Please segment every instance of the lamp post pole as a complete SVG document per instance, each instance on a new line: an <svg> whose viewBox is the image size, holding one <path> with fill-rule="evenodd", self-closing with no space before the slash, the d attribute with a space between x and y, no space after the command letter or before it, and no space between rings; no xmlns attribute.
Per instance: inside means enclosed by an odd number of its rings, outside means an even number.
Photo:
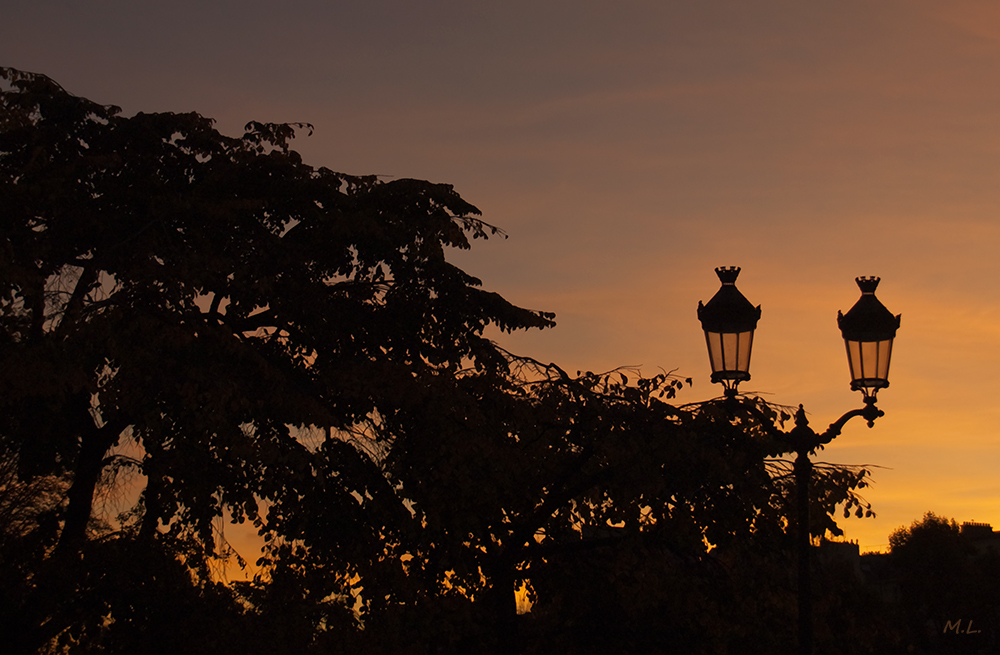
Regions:
<svg viewBox="0 0 1000 655"><path fill-rule="evenodd" d="M796 502L798 585L798 632L801 655L812 655L813 640L811 572L810 564L811 536L809 521L809 491L812 475L811 453L835 439L849 420L855 417L864 417L870 429L884 412L876 407L876 391L888 386L888 372L893 340L901 318L893 315L873 296L880 279L875 277L861 277L855 279L863 295L846 315L838 313L838 322L846 345L852 380L851 389L863 391L865 407L847 412L819 435L809 426L804 409L800 404L795 416L795 427L782 435L787 452L796 452L793 470L796 487ZM698 315L706 335L713 382L723 384L725 398L736 398L738 382L750 380L749 360L754 331L761 312L760 306L754 307L734 286L740 270L737 266L715 269L723 286L707 304L699 303Z"/></svg>
<svg viewBox="0 0 1000 655"><path fill-rule="evenodd" d="M809 489L812 471L812 464L807 451L801 448L797 453L793 468L796 485L797 497L796 508L798 529L797 542L797 558L798 570L797 574L798 592L798 636L801 655L811 655L813 639L812 602L810 554L811 540L809 521ZM798 423L798 414L795 421Z"/></svg>
<svg viewBox="0 0 1000 655"><path fill-rule="evenodd" d="M865 399L865 407L848 412L835 422L822 434L817 434L809 425L802 404L795 413L795 427L783 435L786 446L797 455L793 466L796 489L796 520L798 532L796 542L798 573L798 622L800 654L811 655L813 640L811 571L810 563L811 535L809 520L809 506L812 465L809 455L819 447L829 443L840 434L843 427L850 419L859 416L866 420L869 427L873 427L875 420L885 414L877 408L873 397Z"/></svg>

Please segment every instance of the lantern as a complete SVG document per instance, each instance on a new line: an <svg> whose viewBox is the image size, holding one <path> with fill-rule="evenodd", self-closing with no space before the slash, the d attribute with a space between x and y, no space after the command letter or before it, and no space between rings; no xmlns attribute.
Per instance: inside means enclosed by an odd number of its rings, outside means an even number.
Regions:
<svg viewBox="0 0 1000 655"><path fill-rule="evenodd" d="M761 313L760 306L754 307L734 285L741 269L737 267L722 267L714 269L723 285L707 304L698 303L698 317L705 332L712 372L712 383L721 383L729 395L734 395L739 382L750 379L749 368L753 334Z"/></svg>
<svg viewBox="0 0 1000 655"><path fill-rule="evenodd" d="M889 386L888 375L893 340L900 323L901 315L894 316L875 296L875 291L880 281L879 277L858 277L856 281L863 295L846 314L838 313L838 324L845 340L851 375L851 388L856 391L861 390L866 398L874 398L878 390Z"/></svg>

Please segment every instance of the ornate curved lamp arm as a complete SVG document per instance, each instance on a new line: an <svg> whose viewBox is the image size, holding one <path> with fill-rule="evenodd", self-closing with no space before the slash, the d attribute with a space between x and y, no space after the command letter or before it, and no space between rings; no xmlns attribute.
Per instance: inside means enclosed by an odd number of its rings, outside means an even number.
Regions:
<svg viewBox="0 0 1000 655"><path fill-rule="evenodd" d="M846 413L830 425L824 433L818 434L809 426L803 406L800 404L795 416L795 427L786 434L788 443L795 452L802 453L807 453L814 450L818 447L829 443L840 434L844 426L850 419L860 416L866 420L869 428L873 427L875 420L885 414L875 404L875 397L867 397L863 408L852 410Z"/></svg>
<svg viewBox="0 0 1000 655"><path fill-rule="evenodd" d="M876 400L874 396L865 397L865 407L847 412L840 418L829 426L823 437L829 436L829 441L839 435L844 425L852 418L859 416L865 419L869 428L873 427L875 420L880 417L884 416L884 412L875 406Z"/></svg>

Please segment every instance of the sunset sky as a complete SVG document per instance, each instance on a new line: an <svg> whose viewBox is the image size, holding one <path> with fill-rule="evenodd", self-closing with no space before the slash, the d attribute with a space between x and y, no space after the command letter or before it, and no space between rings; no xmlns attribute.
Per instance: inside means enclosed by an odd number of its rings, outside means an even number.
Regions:
<svg viewBox="0 0 1000 655"><path fill-rule="evenodd" d="M285 1L7 0L0 23L0 65L48 74L72 93L136 111L195 111L217 119L221 131L238 136L247 120L312 122L316 132L295 142L307 163L349 173L447 182L510 235L456 254L455 261L516 304L557 313L555 330L497 338L510 349L575 370L601 371L624 365L673 370L696 381L678 400L691 402L717 396L695 307L716 293L715 266L741 265L740 290L762 308L747 391L755 390L776 403L805 406L818 431L862 401L853 391L835 315L858 300L857 275L880 275L879 299L895 314L903 314L887 389L878 396L886 415L871 429L856 419L818 460L880 466L866 495L878 518L840 522L863 551L885 547L890 532L930 511L962 521L1000 522L1000 3L994 1L856 0L805 2L758 0L562 1Z"/></svg>

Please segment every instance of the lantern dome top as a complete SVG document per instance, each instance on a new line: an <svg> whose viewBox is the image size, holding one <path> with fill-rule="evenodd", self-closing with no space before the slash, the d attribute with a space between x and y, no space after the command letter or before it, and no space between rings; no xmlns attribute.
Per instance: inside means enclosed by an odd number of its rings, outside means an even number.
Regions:
<svg viewBox="0 0 1000 655"><path fill-rule="evenodd" d="M742 333L754 330L761 315L760 306L754 307L736 287L735 283L740 271L740 267L719 267L714 270L722 283L721 287L708 303L703 304L699 301L698 316L705 331L715 333Z"/></svg>
<svg viewBox="0 0 1000 655"><path fill-rule="evenodd" d="M862 292L862 296L846 314L838 312L838 324L845 340L864 342L886 341L893 339L900 324L901 315L893 316L889 310L875 297L874 293L880 280L877 276L855 278L857 283Z"/></svg>

